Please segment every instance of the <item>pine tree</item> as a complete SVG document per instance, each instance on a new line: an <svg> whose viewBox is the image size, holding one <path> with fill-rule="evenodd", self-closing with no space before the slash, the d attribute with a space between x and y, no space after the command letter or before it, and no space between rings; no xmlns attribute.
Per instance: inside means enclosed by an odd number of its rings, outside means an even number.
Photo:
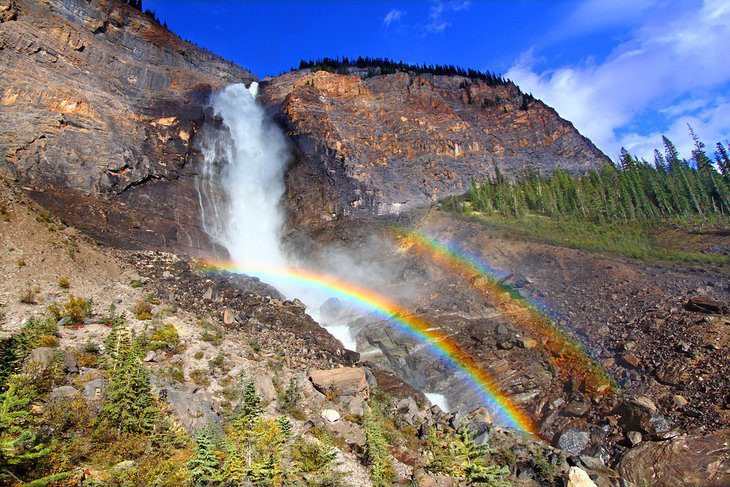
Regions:
<svg viewBox="0 0 730 487"><path fill-rule="evenodd" d="M28 374L16 374L9 378L7 384L7 390L0 395L0 467L13 467L34 463L40 457L47 455L51 451L40 442L30 427L29 420L31 404L37 399L37 393L33 384L34 378Z"/></svg>
<svg viewBox="0 0 730 487"><path fill-rule="evenodd" d="M292 430L292 426L291 422L287 417L282 415L276 420L282 433L287 440L291 439Z"/></svg>
<svg viewBox="0 0 730 487"><path fill-rule="evenodd" d="M366 411L363 420L366 441L365 450L366 459L371 471L370 475L372 482L375 487L384 487L393 485L395 477L395 471L393 465L392 459L387 449L387 443L383 435L382 430L376 416L377 408L376 404L371 404L371 408Z"/></svg>
<svg viewBox="0 0 730 487"><path fill-rule="evenodd" d="M219 461L214 452L213 443L210 433L204 430L196 436L196 442L195 455L186 465L194 486L207 486L219 481L221 476L219 470Z"/></svg>
<svg viewBox="0 0 730 487"><path fill-rule="evenodd" d="M105 403L98 415L97 422L117 429L117 434L128 433L148 433L152 431L159 415L150 386L148 372L141 362L139 349L129 342L130 332L124 327L120 325L111 341L108 340L107 357L109 369L107 374L108 384L105 393Z"/></svg>
<svg viewBox="0 0 730 487"><path fill-rule="evenodd" d="M248 469L247 468L243 457L240 452L230 440L227 440L225 446L226 458L222 467L221 479L224 485L238 486L243 484L247 478Z"/></svg>
<svg viewBox="0 0 730 487"><path fill-rule="evenodd" d="M255 382L250 380L245 384L242 403L239 407L237 412L238 418L246 418L251 421L257 419L263 412L261 405L261 399L256 391Z"/></svg>
<svg viewBox="0 0 730 487"><path fill-rule="evenodd" d="M723 175L727 178L730 174L730 157L726 149L722 143L719 141L716 145L717 150L715 154L718 167Z"/></svg>

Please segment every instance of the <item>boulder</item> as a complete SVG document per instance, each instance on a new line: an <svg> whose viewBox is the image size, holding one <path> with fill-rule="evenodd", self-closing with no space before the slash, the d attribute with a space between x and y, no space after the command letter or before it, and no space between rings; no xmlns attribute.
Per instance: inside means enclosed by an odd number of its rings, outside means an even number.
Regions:
<svg viewBox="0 0 730 487"><path fill-rule="evenodd" d="M321 417L325 420L330 423L334 423L340 419L340 415L339 412L333 409L324 409L321 413Z"/></svg>
<svg viewBox="0 0 730 487"><path fill-rule="evenodd" d="M351 398L349 402L347 403L348 413L354 416L362 416L364 413L364 400L357 396Z"/></svg>
<svg viewBox="0 0 730 487"><path fill-rule="evenodd" d="M276 389L270 376L260 373L255 375L254 380L257 392L264 403L269 403L273 401L277 398L277 394Z"/></svg>
<svg viewBox="0 0 730 487"><path fill-rule="evenodd" d="M84 395L88 401L92 401L96 400L101 399L103 393L104 387L104 380L101 378L97 378L87 382L84 388Z"/></svg>
<svg viewBox="0 0 730 487"><path fill-rule="evenodd" d="M724 303L703 295L699 295L690 298L685 306L687 310L711 314L720 314L728 311L728 306Z"/></svg>
<svg viewBox="0 0 730 487"><path fill-rule="evenodd" d="M369 391L364 369L357 367L343 367L339 368L326 370L313 370L310 372L309 379L316 389L324 394L332 390L340 396L354 396L360 394L367 396Z"/></svg>
<svg viewBox="0 0 730 487"><path fill-rule="evenodd" d="M557 444L558 447L574 455L578 455L582 453L585 448L590 444L590 434L588 431L576 428L569 428L561 433L558 439Z"/></svg>
<svg viewBox="0 0 730 487"><path fill-rule="evenodd" d="M50 399L63 398L71 398L79 394L80 394L78 390L71 386L61 386L55 388L51 390L50 395L49 394Z"/></svg>
<svg viewBox="0 0 730 487"><path fill-rule="evenodd" d="M618 470L621 477L637 486L643 485L646 480L651 482L652 487L675 487L679 486L718 487L730 485L730 448L728 444L730 430L726 429L703 436L680 436L667 441L653 442L644 442L638 446L627 451L619 462Z"/></svg>
<svg viewBox="0 0 730 487"><path fill-rule="evenodd" d="M587 472L582 469L574 466L569 469L568 476L568 481L565 487L597 487L595 483L592 481Z"/></svg>
<svg viewBox="0 0 730 487"><path fill-rule="evenodd" d="M45 368L51 364L57 354L62 354L62 358L65 371L68 373L77 373L79 369L78 368L75 357L69 351L56 348L42 347L31 350L28 359L28 363L35 363Z"/></svg>
<svg viewBox="0 0 730 487"><path fill-rule="evenodd" d="M623 403L616 408L615 412L619 417L619 423L625 431L637 431L655 437L659 434L667 432L672 428L666 418L657 412L656 406L650 398L644 396L640 396L630 401Z"/></svg>
<svg viewBox="0 0 730 487"><path fill-rule="evenodd" d="M212 426L217 429L221 429L221 419L218 413L214 409L211 403L200 396L189 392L178 389L168 384L161 384L158 390L158 394L164 401L168 403L183 429L190 435L194 435L202 429L208 426Z"/></svg>

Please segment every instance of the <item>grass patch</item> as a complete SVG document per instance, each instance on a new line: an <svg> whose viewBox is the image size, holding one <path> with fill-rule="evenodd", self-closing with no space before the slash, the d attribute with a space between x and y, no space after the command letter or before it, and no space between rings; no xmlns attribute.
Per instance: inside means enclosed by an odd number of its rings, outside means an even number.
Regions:
<svg viewBox="0 0 730 487"><path fill-rule="evenodd" d="M717 253L705 253L694 247L700 247L696 237L696 228L690 224L678 222L657 224L637 223L606 223L600 224L572 219L554 219L530 214L520 217L506 217L496 214L488 215L478 212L470 212L464 216L469 219L478 221L490 228L499 231L505 238L542 243L602 253L606 253L648 261L688 262L707 264L727 265L730 260L728 256Z"/></svg>

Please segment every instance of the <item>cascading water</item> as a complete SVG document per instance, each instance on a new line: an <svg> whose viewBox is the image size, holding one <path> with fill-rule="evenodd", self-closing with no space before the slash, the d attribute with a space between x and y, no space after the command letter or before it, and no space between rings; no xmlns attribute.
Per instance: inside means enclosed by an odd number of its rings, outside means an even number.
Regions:
<svg viewBox="0 0 730 487"><path fill-rule="evenodd" d="M201 150L204 156L203 175L197 180L204 228L214 241L225 248L233 261L243 266L260 265L276 267L293 265L281 247L281 232L283 224L283 215L279 204L285 190L283 178L289 155L283 133L269 118L264 110L255 100L259 84L254 82L248 89L242 84L231 85L212 97L210 104L216 116L220 117L228 132L208 130L201 139ZM288 297L301 299L308 307L310 314L347 347L354 350L355 344L346 325L325 321L319 314L320 305L330 297L305 288L296 287L285 281L276 282L267 277L267 281Z"/></svg>

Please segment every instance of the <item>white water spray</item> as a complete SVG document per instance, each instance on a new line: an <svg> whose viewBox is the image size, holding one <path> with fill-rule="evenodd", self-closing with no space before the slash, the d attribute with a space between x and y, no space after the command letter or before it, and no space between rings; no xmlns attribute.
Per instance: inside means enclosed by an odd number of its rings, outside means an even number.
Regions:
<svg viewBox="0 0 730 487"><path fill-rule="evenodd" d="M284 253L280 243L283 218L279 204L285 190L283 178L289 156L284 135L255 101L258 85L255 81L248 89L242 84L231 85L211 98L211 107L230 133L230 137L223 137L213 131L203 136L201 149L204 156L203 177L199 179L198 186L204 228L214 241L226 248L232 260L243 267L259 265L279 267L292 264ZM355 350L355 343L347 326L341 323L323 321L319 315L319 307L329 296L292 286L290 282L272 282L266 279L287 297L301 299L309 307L309 313L347 348Z"/></svg>

